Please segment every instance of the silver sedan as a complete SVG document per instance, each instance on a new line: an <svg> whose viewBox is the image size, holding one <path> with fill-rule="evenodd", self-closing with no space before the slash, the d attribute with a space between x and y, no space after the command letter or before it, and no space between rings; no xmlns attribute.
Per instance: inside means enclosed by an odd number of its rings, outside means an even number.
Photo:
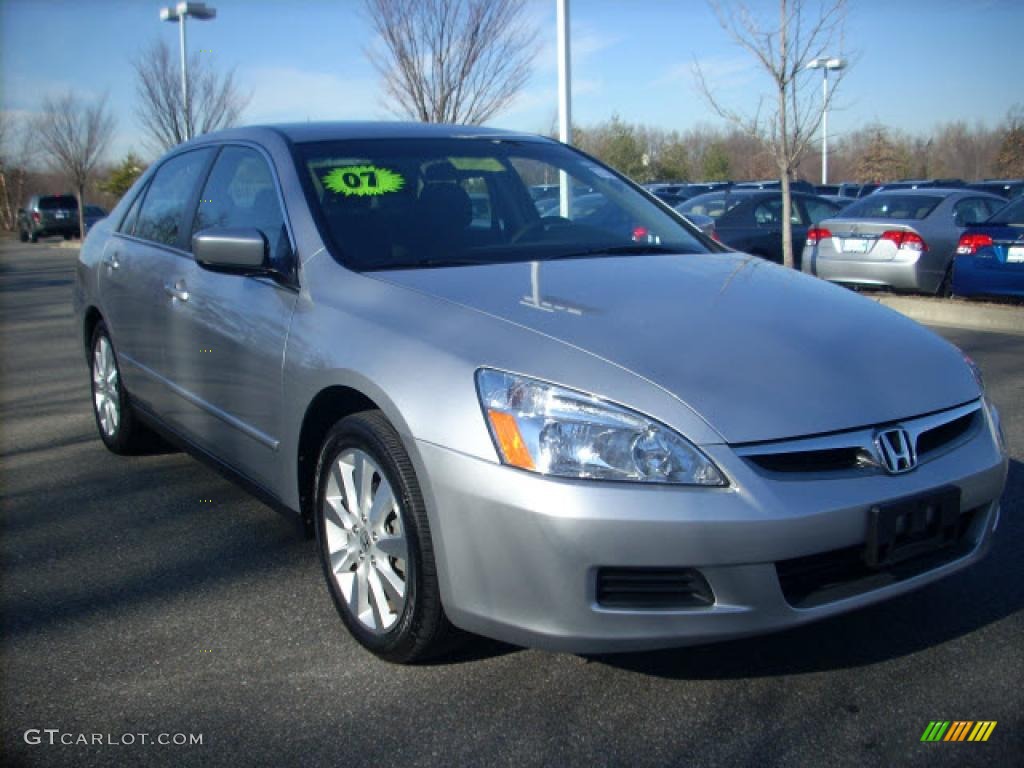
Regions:
<svg viewBox="0 0 1024 768"><path fill-rule="evenodd" d="M953 260L959 238L966 227L985 220L1007 201L994 195L971 190L916 189L876 192L851 204L834 217L823 221L809 231L803 253L802 268L804 272L838 283L860 286L885 287L903 291L949 295Z"/></svg>
<svg viewBox="0 0 1024 768"><path fill-rule="evenodd" d="M469 127L355 123L232 129L180 145L154 164L82 244L74 293L78 333L88 362L98 436L114 453L135 453L157 432L235 479L315 535L328 591L345 626L365 648L391 661L410 662L441 653L468 631L525 645L581 652L620 651L686 644L774 630L824 618L915 589L981 559L997 530L1008 461L998 417L971 362L937 335L869 300L794 271L726 250L614 171L551 139ZM559 177L604 196L600 209L581 211L569 200L544 218L533 205L529 187Z"/></svg>

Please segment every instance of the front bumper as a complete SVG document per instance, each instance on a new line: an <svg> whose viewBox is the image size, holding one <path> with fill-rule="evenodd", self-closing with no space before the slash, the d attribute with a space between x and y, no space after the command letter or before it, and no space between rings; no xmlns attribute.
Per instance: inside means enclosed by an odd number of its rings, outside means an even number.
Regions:
<svg viewBox="0 0 1024 768"><path fill-rule="evenodd" d="M997 523L1008 463L987 423L970 442L903 475L870 474L856 477L779 480L758 471L723 445L702 447L733 482L725 490L554 480L485 461L420 441L416 442L417 468L428 506L443 602L452 622L471 632L526 646L581 653L628 651L693 644L778 630L834 615L901 594L969 565L985 555ZM961 509L974 511L959 554L938 566L897 582L811 607L796 608L786 600L776 568L777 562L864 545L869 508L874 504L923 492L952 483L961 489ZM683 609L611 609L597 604L596 587L599 568L697 568L715 593L712 606Z"/></svg>

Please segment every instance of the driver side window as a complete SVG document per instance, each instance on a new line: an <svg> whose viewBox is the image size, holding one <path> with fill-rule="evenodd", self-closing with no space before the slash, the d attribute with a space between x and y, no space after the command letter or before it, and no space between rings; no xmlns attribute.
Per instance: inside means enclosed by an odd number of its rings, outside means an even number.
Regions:
<svg viewBox="0 0 1024 768"><path fill-rule="evenodd" d="M208 228L238 228L259 230L266 239L271 262L283 271L287 270L291 255L291 247L273 175L264 157L251 147L228 146L221 150L202 192L193 225L192 234Z"/></svg>

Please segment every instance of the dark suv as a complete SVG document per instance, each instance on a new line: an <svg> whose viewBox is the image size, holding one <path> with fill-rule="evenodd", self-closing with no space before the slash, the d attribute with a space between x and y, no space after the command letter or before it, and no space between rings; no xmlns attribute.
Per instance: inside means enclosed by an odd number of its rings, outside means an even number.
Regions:
<svg viewBox="0 0 1024 768"><path fill-rule="evenodd" d="M59 195L57 196L33 196L25 208L20 210L18 219L19 237L22 242L37 242L40 236L62 235L66 239L80 236L77 198L71 195Z"/></svg>

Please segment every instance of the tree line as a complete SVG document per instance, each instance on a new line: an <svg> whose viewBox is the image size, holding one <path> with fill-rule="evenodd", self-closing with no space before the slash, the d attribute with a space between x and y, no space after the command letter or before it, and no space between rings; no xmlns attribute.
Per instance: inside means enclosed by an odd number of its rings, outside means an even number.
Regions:
<svg viewBox="0 0 1024 768"><path fill-rule="evenodd" d="M1024 109L1014 109L996 126L955 121L940 124L926 134L909 133L877 122L830 138L829 155L829 175L832 182L876 183L903 178L960 178L968 181L989 178L1024 178ZM615 115L605 121L574 128L574 145L640 182L665 181L743 181L779 177L772 151L764 141L739 128L701 125L680 131L626 121ZM820 179L820 153L812 148L797 163L795 177L817 183Z"/></svg>

